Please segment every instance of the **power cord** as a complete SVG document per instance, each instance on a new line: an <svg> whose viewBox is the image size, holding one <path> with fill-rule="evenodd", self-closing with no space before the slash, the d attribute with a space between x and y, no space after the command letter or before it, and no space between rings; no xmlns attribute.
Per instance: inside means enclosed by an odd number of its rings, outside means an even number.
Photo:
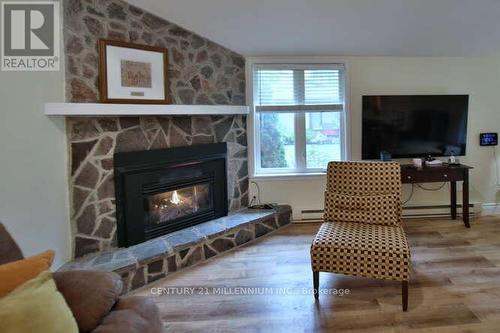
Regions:
<svg viewBox="0 0 500 333"><path fill-rule="evenodd" d="M414 184L411 184L411 192L407 200L403 202L402 201L402 205L404 205L409 202L412 198L414 193L414 186L415 188Z"/></svg>
<svg viewBox="0 0 500 333"><path fill-rule="evenodd" d="M446 184L446 182L443 183L443 184L436 188L427 188L423 186L420 184L411 184L411 191L409 197L404 201L402 203L403 206L411 200L414 194L415 186L416 186L421 189L427 191L438 191L442 189Z"/></svg>
<svg viewBox="0 0 500 333"><path fill-rule="evenodd" d="M254 203L255 199L257 199L257 204L261 205L261 192L260 187L258 183L254 181L250 181L250 184L256 185L255 186L257 190L257 197L253 196L250 202L249 206L252 206Z"/></svg>
<svg viewBox="0 0 500 333"><path fill-rule="evenodd" d="M438 191L442 189L446 184L446 182L443 183L443 184L436 188L427 188L423 186L420 184L416 184L417 186L418 187L423 190L428 191Z"/></svg>

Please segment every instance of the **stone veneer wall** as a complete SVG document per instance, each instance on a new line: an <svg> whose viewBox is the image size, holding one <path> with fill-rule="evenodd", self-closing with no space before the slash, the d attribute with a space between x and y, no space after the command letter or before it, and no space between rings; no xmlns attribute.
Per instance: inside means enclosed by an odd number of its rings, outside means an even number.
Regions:
<svg viewBox="0 0 500 333"><path fill-rule="evenodd" d="M71 220L74 237L74 253L75 257L116 247L116 227L113 173L113 153L118 152L144 150L220 142L227 142L229 151L228 170L228 190L230 211L236 211L248 204L248 182L246 116L237 115L233 116L153 117L112 117L68 118L67 125L70 159L70 172ZM169 50L169 89L173 104L222 104L245 105L245 62L242 56L171 23L120 0L64 0L64 31L66 66L66 94L68 102L98 102L98 63L97 42L99 38L104 38L165 47Z"/></svg>

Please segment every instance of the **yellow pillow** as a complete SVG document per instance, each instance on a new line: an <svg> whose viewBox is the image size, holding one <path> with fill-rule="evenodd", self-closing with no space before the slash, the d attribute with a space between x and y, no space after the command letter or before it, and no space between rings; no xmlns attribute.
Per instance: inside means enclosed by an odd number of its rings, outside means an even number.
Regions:
<svg viewBox="0 0 500 333"><path fill-rule="evenodd" d="M20 260L8 263L0 266L0 297L4 296L25 282L34 278L40 274L40 273L49 269L54 259L54 251L49 250L40 254Z"/></svg>
<svg viewBox="0 0 500 333"><path fill-rule="evenodd" d="M10 293L6 296L0 299L0 332L5 333L29 333L33 332L48 333L78 333L77 323L63 297L57 290L56 285L50 272L46 271L41 273L35 278L23 284Z"/></svg>

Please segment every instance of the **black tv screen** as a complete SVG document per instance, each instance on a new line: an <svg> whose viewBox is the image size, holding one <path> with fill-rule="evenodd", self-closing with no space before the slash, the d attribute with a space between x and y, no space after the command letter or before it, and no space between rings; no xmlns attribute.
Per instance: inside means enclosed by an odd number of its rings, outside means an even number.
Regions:
<svg viewBox="0 0 500 333"><path fill-rule="evenodd" d="M405 158L435 156L465 155L466 151L467 123L468 105L469 95L396 95L394 96L363 96L362 135L362 159L379 159L382 151L390 153L393 158Z"/></svg>

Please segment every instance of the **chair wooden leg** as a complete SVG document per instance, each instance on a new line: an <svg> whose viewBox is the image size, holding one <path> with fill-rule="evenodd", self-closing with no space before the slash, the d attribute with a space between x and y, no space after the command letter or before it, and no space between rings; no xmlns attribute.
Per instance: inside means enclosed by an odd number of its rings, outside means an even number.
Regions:
<svg viewBox="0 0 500 333"><path fill-rule="evenodd" d="M313 288L315 300L319 298L319 272L313 271Z"/></svg>
<svg viewBox="0 0 500 333"><path fill-rule="evenodd" d="M408 281L402 281L402 307L404 312L406 312L408 308Z"/></svg>

